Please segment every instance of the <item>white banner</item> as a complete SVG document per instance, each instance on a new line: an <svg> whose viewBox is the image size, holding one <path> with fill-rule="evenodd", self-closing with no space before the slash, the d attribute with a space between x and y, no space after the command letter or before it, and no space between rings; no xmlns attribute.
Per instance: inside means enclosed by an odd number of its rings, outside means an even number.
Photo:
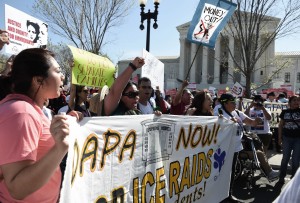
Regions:
<svg viewBox="0 0 300 203"><path fill-rule="evenodd" d="M9 54L17 54L21 51L28 48L38 47L42 47L47 44L48 32L48 25L45 23L25 13L10 6L5 4L5 29L9 34L10 40L10 44L5 46L5 52Z"/></svg>
<svg viewBox="0 0 300 203"><path fill-rule="evenodd" d="M70 123L71 132L69 141L70 145L68 155L67 165L62 189L60 202L64 203L75 202L152 202L219 202L228 196L231 168L234 149L234 137L236 130L235 125L230 121L216 117L193 117L165 115L158 117L151 115L140 115L138 116L125 116L85 118L79 125L72 119Z"/></svg>
<svg viewBox="0 0 300 203"><path fill-rule="evenodd" d="M164 90L164 64L160 61L154 56L144 49L143 50L143 58L145 59L145 63L141 70L141 76L143 77L147 77L151 80L151 84L152 88L157 89L157 87L158 85L160 90L163 94Z"/></svg>
<svg viewBox="0 0 300 203"><path fill-rule="evenodd" d="M288 108L288 104L287 103L269 102L264 102L263 105L271 112L271 116L272 118L270 122L270 127L278 127L278 126L280 119L279 117L283 109L287 109ZM242 105L242 110L243 112L250 106L252 101L251 99L247 99L243 98Z"/></svg>

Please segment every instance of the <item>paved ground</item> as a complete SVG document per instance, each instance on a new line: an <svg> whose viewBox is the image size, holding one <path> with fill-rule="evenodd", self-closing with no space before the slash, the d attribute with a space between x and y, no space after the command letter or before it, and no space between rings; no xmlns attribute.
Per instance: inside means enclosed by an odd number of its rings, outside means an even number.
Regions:
<svg viewBox="0 0 300 203"><path fill-rule="evenodd" d="M255 175L253 179L253 185L252 189L247 188L246 182L247 182L246 178L245 177L241 177L237 179L234 185L234 191L233 189L234 196L235 196L243 202L248 203L270 203L274 201L279 195L281 191L288 182L291 175L287 175L287 177L284 185L280 184L277 184L278 180L271 182L270 182L262 175L260 171L256 171ZM282 157L282 154L274 151L273 150L269 150L267 155L269 158L269 162L273 169L279 170ZM290 164L288 167L288 172L289 174L290 168Z"/></svg>

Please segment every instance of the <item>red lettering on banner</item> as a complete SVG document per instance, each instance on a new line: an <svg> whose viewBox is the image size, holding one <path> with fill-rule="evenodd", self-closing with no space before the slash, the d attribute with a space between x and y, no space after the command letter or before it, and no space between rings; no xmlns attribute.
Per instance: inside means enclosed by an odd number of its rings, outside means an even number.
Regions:
<svg viewBox="0 0 300 203"><path fill-rule="evenodd" d="M15 40L28 44L33 45L33 42L32 41L25 38L19 36L15 36Z"/></svg>
<svg viewBox="0 0 300 203"><path fill-rule="evenodd" d="M11 32L15 32L15 28L10 26L8 26L7 30Z"/></svg>
<svg viewBox="0 0 300 203"><path fill-rule="evenodd" d="M21 28L21 23L18 22L11 19L8 19L8 24L14 25L15 26Z"/></svg>

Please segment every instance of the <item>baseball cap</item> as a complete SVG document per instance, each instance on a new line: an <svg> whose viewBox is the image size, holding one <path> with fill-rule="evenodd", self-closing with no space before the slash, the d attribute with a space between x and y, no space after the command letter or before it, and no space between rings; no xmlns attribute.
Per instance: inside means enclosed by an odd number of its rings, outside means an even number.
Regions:
<svg viewBox="0 0 300 203"><path fill-rule="evenodd" d="M263 102L264 100L264 98L260 95L255 95L253 99L255 101L259 101Z"/></svg>
<svg viewBox="0 0 300 203"><path fill-rule="evenodd" d="M223 94L221 95L219 100L220 100L221 103L226 103L228 101L235 101L236 97L235 98L232 94L228 93Z"/></svg>

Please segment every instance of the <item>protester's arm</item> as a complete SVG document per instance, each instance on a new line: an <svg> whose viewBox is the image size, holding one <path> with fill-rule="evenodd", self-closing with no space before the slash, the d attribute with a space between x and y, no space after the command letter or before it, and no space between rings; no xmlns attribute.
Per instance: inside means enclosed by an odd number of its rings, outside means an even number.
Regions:
<svg viewBox="0 0 300 203"><path fill-rule="evenodd" d="M248 117L244 117L246 118L243 120L243 124L244 123L249 126L256 126L260 124L261 122L262 124L262 119L259 117L254 118L256 119L252 119Z"/></svg>
<svg viewBox="0 0 300 203"><path fill-rule="evenodd" d="M262 105L261 110L262 110L264 115L266 119L266 120L270 121L272 118L270 112L263 106Z"/></svg>
<svg viewBox="0 0 300 203"><path fill-rule="evenodd" d="M182 95L184 90L189 84L189 82L185 80L184 80L182 84L180 89L179 90L176 94L174 100L172 102L173 106L177 106L180 102L181 104Z"/></svg>
<svg viewBox="0 0 300 203"><path fill-rule="evenodd" d="M2 165L1 168L3 175L4 180L10 193L13 198L20 200L26 197L39 189L48 182L51 177L59 165L61 161L67 152L68 148L68 144L65 139L69 132L69 127L67 123L65 115L54 116L50 127L50 131L55 141L55 145L53 147L46 155L36 162L31 160L26 160Z"/></svg>
<svg viewBox="0 0 300 203"><path fill-rule="evenodd" d="M282 119L281 118L278 126L278 144L281 145L282 143L282 131L284 124L284 120Z"/></svg>
<svg viewBox="0 0 300 203"><path fill-rule="evenodd" d="M104 111L106 116L107 116L111 115L118 105L120 101L122 94L122 93L132 74L135 70L141 68L144 64L145 63L143 58L137 57L136 57L122 73L122 74L118 76L111 87L109 92L107 96L105 97L104 102Z"/></svg>
<svg viewBox="0 0 300 203"><path fill-rule="evenodd" d="M8 46L9 42L9 39L8 32L4 30L1 30L0 28L0 51L4 46L6 43Z"/></svg>

